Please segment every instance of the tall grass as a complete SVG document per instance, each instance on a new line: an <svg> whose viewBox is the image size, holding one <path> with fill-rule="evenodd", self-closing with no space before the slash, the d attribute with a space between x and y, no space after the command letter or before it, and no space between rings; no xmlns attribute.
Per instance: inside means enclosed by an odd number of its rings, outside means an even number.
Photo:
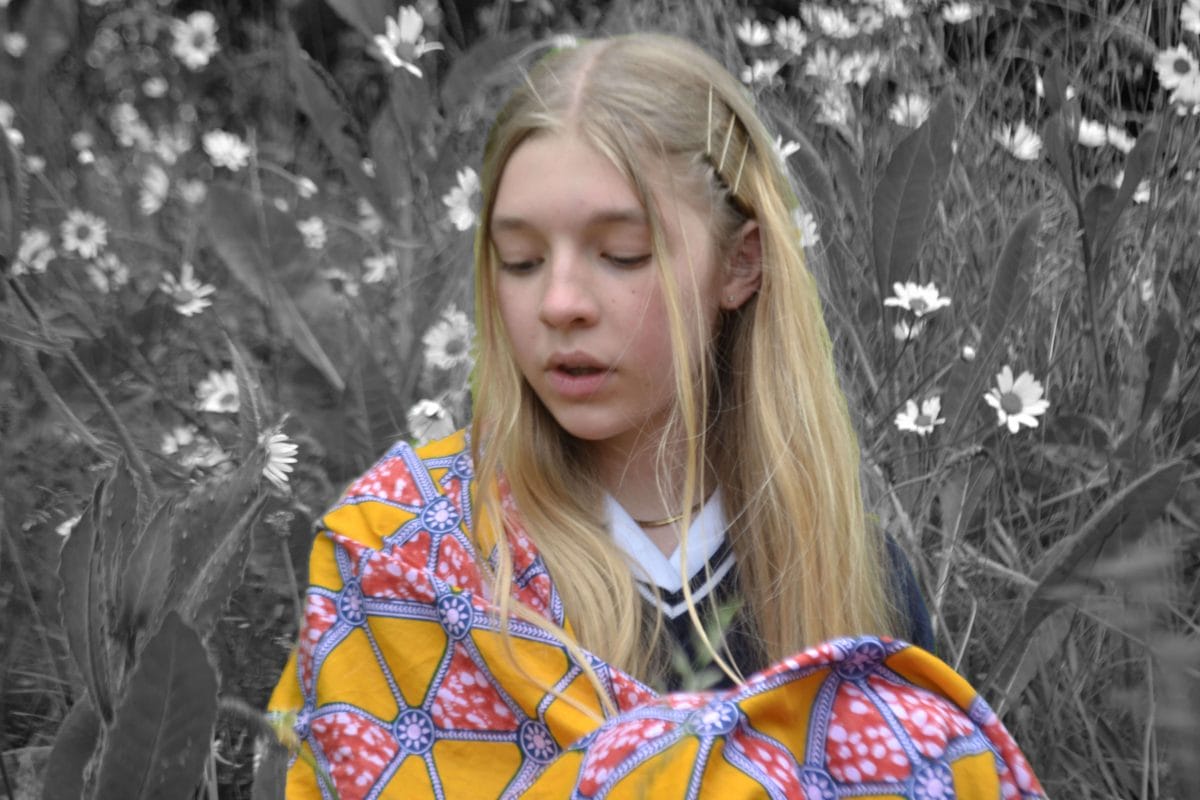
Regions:
<svg viewBox="0 0 1200 800"><path fill-rule="evenodd" d="M0 97L12 106L0 166L0 632L0 787L12 797L110 795L137 778L199 796L249 797L254 753L265 754L258 790L270 792L278 772L257 717L293 639L311 519L396 436L422 437L466 420L467 323L448 307L469 308L471 176L487 123L506 87L547 37L658 29L692 36L746 77L790 148L783 155L804 186L799 227L822 275L826 308L859 429L873 514L911 552L933 613L940 655L980 687L1022 744L1052 797L1189 797L1200 791L1200 638L1198 596L1200 354L1200 115L1178 113L1154 60L1175 44L1200 53L1200 36L1183 25L1184 2L1018 2L988 5L963 23L919 2L838 4L849 28L809 4L758 10L729 3L614 0L601 6L497 2L464 19L448 4L421 3L426 37L446 50L403 57L422 74L389 65L371 46L394 2L351 0L216 14L216 52L178 45L185 7L172 1L13 2L0 12ZM1048 406L1011 432L983 394L1016 413L996 375L1005 367L1038 381ZM750 44L735 31L748 18L773 26L790 16L805 42ZM167 707L175 737L147 756L135 710ZM999 141L1001 129L1021 121L1041 135L1041 151L1024 161ZM950 304L919 316L907 294L885 303L904 282L933 287ZM294 471L270 443L280 430L299 447ZM246 149L209 140L216 129L236 133ZM1099 122L1099 146L1080 144Z"/></svg>

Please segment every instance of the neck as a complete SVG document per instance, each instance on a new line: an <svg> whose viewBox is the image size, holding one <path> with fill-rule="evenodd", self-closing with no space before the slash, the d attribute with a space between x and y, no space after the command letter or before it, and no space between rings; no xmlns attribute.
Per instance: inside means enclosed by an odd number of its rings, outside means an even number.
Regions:
<svg viewBox="0 0 1200 800"><path fill-rule="evenodd" d="M668 449L666 465L659 464L657 450L657 442L642 436L627 443L596 443L592 449L592 458L601 483L608 492L635 520L658 520L676 515L701 497L690 499L683 498L686 469L686 447L683 443ZM704 472L697 477L703 481L703 490L707 495L715 485L715 475L707 463Z"/></svg>

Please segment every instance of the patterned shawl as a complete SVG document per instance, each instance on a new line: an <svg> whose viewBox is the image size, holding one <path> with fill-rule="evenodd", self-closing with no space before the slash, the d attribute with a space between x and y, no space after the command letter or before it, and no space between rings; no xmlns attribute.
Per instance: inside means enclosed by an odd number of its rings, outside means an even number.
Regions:
<svg viewBox="0 0 1200 800"><path fill-rule="evenodd" d="M899 641L867 637L827 642L785 659L729 690L661 695L593 655L588 658L617 714L605 720L597 690L558 641L527 621L511 620L509 651L474 554L492 535L474 520L471 499L472 464L466 435L461 432L418 450L399 443L353 485L321 522L311 557L303 630L269 703L283 739L294 747L286 791L289 798L600 798L604 797L771 798L1039 798L1045 795L1024 757L992 710L958 674L929 653ZM513 597L570 631L556 588L535 547L521 529L506 531L514 560Z"/></svg>

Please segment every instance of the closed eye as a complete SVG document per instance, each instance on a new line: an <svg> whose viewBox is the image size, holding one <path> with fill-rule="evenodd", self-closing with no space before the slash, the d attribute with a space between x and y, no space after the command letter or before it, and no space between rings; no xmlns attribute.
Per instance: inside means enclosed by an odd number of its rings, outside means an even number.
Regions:
<svg viewBox="0 0 1200 800"><path fill-rule="evenodd" d="M617 266L625 268L635 268L641 266L649 261L652 255L648 254L644 254L631 256L618 256L606 253L603 257L611 263Z"/></svg>
<svg viewBox="0 0 1200 800"><path fill-rule="evenodd" d="M531 260L515 261L511 262L501 261L499 264L500 269L506 272L517 274L521 274L530 272L540 263L540 259L529 259Z"/></svg>

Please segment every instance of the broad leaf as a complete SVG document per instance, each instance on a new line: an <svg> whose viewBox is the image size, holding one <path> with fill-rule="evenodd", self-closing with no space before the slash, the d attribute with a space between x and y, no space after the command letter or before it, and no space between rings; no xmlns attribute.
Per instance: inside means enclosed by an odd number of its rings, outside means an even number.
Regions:
<svg viewBox="0 0 1200 800"><path fill-rule="evenodd" d="M1166 311L1160 311L1156 321L1154 331L1146 346L1146 357L1148 364L1148 374L1141 405L1140 421L1142 425L1147 424L1155 411L1159 408L1169 385L1175 366L1181 342L1181 337L1172 315Z"/></svg>
<svg viewBox="0 0 1200 800"><path fill-rule="evenodd" d="M1042 135L1046 152L1061 181L1073 203L1079 204L1079 188L1075 168L1073 149L1077 131L1077 121L1072 123L1060 112L1052 115L1045 124Z"/></svg>
<svg viewBox="0 0 1200 800"><path fill-rule="evenodd" d="M1117 201L1117 190L1103 183L1094 186L1084 198L1082 227L1084 236L1090 249L1091 263L1086 265L1098 292L1102 291L1107 279L1112 256L1111 231L1106 230L1101 226L1109 223L1112 210ZM1112 224L1116 224L1116 218L1112 218Z"/></svg>
<svg viewBox="0 0 1200 800"><path fill-rule="evenodd" d="M59 595L60 615L71 655L79 670L94 705L105 720L111 720L113 707L112 676L108 646L108 620L105 612L106 594L100 573L103 555L102 540L98 535L103 507L102 499L105 482L101 481L95 489L92 500L63 546L60 555L58 574L62 587Z"/></svg>
<svg viewBox="0 0 1200 800"><path fill-rule="evenodd" d="M1159 135L1155 128L1146 128L1139 136L1134 148L1127 156L1122 183L1099 229L1098 246L1110 245L1115 234L1120 217L1128 207L1141 182L1151 170L1159 142Z"/></svg>
<svg viewBox="0 0 1200 800"><path fill-rule="evenodd" d="M140 654L105 740L98 766L96 800L152 800L190 797L201 778L204 761L208 753L216 714L217 677L199 635L172 611Z"/></svg>
<svg viewBox="0 0 1200 800"><path fill-rule="evenodd" d="M933 163L933 176L931 190L930 214L935 209L940 199L949 176L954 157L954 141L956 130L955 108L951 92L945 92L934 107L926 123L929 128L929 148Z"/></svg>
<svg viewBox="0 0 1200 800"><path fill-rule="evenodd" d="M156 630L167 610L166 601L170 579L174 568L172 539L169 524L174 512L176 501L172 499L160 505L140 534L138 541L121 575L117 609L118 613L117 634L127 645L131 652L136 652L142 645L147 635Z"/></svg>
<svg viewBox="0 0 1200 800"><path fill-rule="evenodd" d="M48 766L44 778L42 792L42 800L77 800L85 796L84 777L86 767L96 751L101 732L100 720L87 697L81 697L70 709L59 727L47 762Z"/></svg>
<svg viewBox="0 0 1200 800"><path fill-rule="evenodd" d="M385 33L386 27L385 19L393 9L393 4L385 0L327 0L328 4L347 22L358 30L369 40L375 35L381 35Z"/></svg>
<svg viewBox="0 0 1200 800"><path fill-rule="evenodd" d="M872 227L873 251L880 297L887 295L893 282L907 280L919 254L925 225L933 200L934 161L929 146L928 121L898 144L874 193Z"/></svg>

